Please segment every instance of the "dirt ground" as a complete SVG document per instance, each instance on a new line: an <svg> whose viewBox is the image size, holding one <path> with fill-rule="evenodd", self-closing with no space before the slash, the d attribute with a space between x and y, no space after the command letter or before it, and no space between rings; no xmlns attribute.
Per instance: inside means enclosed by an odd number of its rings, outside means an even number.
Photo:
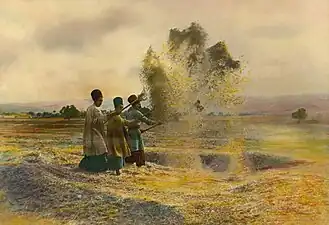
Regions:
<svg viewBox="0 0 329 225"><path fill-rule="evenodd" d="M267 117L256 117L234 118L230 120L216 117L205 119L196 131L189 121L174 122L145 133L145 137L147 165L142 168L131 166L124 168L121 176L116 176L110 172L97 174L78 171L77 166L82 156L82 135L83 121L77 120L70 121L46 119L22 120L0 120L0 219L2 225L15 224L144 224L300 224L328 224L328 160L329 141L327 137L329 127L318 124L295 124L281 118Z"/></svg>

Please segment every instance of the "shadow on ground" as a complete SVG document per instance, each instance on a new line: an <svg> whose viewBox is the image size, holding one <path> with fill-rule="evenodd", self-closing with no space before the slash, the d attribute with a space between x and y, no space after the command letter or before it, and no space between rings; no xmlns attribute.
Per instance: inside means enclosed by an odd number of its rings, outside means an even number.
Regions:
<svg viewBox="0 0 329 225"><path fill-rule="evenodd" d="M231 156L227 154L208 154L193 155L185 153L177 153L149 152L145 152L146 160L159 165L180 168L188 168L193 169L199 168L210 169L214 172L224 172L228 170L231 162L232 162ZM310 162L305 161L301 160L295 160L289 157L279 156L256 152L247 152L243 154L244 160L246 166L253 170L260 171L272 169L280 169L309 164Z"/></svg>
<svg viewBox="0 0 329 225"><path fill-rule="evenodd" d="M304 160L296 160L292 158L283 156L274 155L256 152L247 152L245 153L244 154L244 159L247 165L253 169L258 171L262 171L272 169L281 169L293 167L303 165L307 165L312 163ZM248 162L250 162L250 166Z"/></svg>

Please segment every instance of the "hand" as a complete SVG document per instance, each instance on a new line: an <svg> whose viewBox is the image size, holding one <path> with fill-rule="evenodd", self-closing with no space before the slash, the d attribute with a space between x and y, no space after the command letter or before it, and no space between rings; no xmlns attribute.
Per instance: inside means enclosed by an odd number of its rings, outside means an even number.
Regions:
<svg viewBox="0 0 329 225"><path fill-rule="evenodd" d="M138 101L142 101L146 100L146 94L143 92L137 96Z"/></svg>

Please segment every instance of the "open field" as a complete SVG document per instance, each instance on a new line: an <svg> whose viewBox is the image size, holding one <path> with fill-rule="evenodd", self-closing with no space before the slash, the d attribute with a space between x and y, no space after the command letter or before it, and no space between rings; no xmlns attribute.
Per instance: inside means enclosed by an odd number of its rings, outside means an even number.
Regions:
<svg viewBox="0 0 329 225"><path fill-rule="evenodd" d="M0 220L2 225L17 224L51 225L56 224L217 224L329 224L328 202L329 148L329 126L324 124L297 124L283 117L259 117L230 118L212 117L206 119L195 133L187 121L174 122L145 133L148 166L139 169L132 165L122 170L122 175L118 177L110 173L91 174L77 170L77 166L82 156L81 142L83 121L77 120L69 121L46 119L0 120L0 200L1 206Z"/></svg>

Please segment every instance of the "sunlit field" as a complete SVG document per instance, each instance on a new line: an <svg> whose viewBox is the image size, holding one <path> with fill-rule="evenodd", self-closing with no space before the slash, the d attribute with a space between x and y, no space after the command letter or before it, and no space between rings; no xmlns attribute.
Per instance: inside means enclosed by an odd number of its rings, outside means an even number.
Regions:
<svg viewBox="0 0 329 225"><path fill-rule="evenodd" d="M145 133L147 166L142 168L131 166L124 168L121 176L115 176L112 172L96 174L79 171L77 166L82 156L82 120L40 119L13 120L7 119L0 120L0 173L1 225L18 224L52 225L57 224L287 224L329 224L328 203L329 147L328 132L329 126L323 124L297 123L289 118L261 116L257 117L207 117L196 129L192 119L172 122Z"/></svg>

